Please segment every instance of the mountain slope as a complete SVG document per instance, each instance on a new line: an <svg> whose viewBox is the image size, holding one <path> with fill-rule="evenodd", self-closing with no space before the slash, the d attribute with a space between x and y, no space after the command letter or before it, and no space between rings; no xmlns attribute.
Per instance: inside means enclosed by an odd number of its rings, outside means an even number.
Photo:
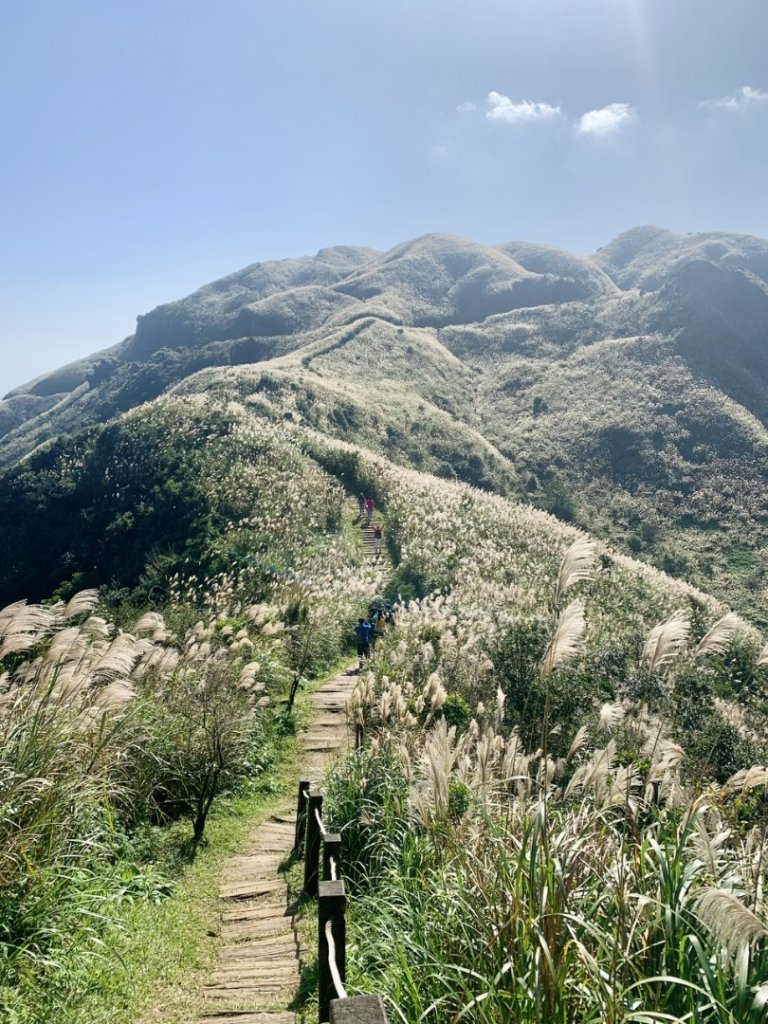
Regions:
<svg viewBox="0 0 768 1024"><path fill-rule="evenodd" d="M10 467L47 439L104 421L172 389L182 395L227 394L273 421L304 424L331 436L367 445L399 463L528 499L602 533L615 543L669 570L684 574L760 619L764 614L755 599L768 582L768 462L768 241L718 232L688 236L648 227L627 231L590 258L523 241L485 246L445 235L427 235L386 251L346 247L322 250L314 257L253 265L139 318L136 334L120 344L17 389L0 404L0 466Z"/></svg>

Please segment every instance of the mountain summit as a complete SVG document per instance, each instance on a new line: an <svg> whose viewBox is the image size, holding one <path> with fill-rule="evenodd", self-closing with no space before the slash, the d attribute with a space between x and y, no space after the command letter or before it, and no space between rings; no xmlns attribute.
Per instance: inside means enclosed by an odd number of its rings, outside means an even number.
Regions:
<svg viewBox="0 0 768 1024"><path fill-rule="evenodd" d="M654 226L628 230L589 258L526 241L487 246L444 234L428 234L385 251L345 246L323 249L314 256L252 265L139 317L133 337L16 389L0 403L0 464L8 469L47 439L105 421L171 389L188 396L216 389L249 403L273 421L291 419L341 439L358 441L401 463L528 499L566 519L573 519L671 572L679 573L745 607L767 581L768 408L768 240L725 233L682 235Z"/></svg>

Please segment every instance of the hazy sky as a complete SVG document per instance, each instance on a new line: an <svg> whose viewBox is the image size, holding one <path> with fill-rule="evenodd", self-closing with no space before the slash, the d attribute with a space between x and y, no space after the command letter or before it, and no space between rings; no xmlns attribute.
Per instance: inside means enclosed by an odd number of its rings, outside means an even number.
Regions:
<svg viewBox="0 0 768 1024"><path fill-rule="evenodd" d="M316 252L319 247L347 243L384 248L427 231L447 231L487 243L522 238L590 252L630 226L651 222L683 231L721 229L768 235L768 0L216 0L0 0L0 392L133 333L135 316L252 262Z"/></svg>

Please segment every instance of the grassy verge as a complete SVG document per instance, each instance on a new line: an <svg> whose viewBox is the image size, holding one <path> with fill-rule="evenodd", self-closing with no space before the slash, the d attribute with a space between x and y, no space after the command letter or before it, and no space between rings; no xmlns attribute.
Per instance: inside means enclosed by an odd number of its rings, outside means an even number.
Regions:
<svg viewBox="0 0 768 1024"><path fill-rule="evenodd" d="M259 779L257 791L249 795L221 801L209 820L204 840L193 859L179 873L172 896L159 902L147 901L126 902L110 914L115 923L103 937L103 950L75 967L62 964L59 977L43 1005L17 1018L26 1024L50 1019L54 1008L59 1024L134 1024L161 1021L165 1024L182 1024L200 1011L200 989L216 954L220 904L217 893L223 861L246 848L252 830L293 794L300 771L295 735L283 737L274 766ZM182 823L168 841L179 857L188 841L189 823Z"/></svg>
<svg viewBox="0 0 768 1024"><path fill-rule="evenodd" d="M221 802L209 820L205 840L193 862L182 870L173 896L158 904L143 902L124 906L107 941L104 958L94 960L58 1020L63 1024L182 1024L201 1012L200 990L215 959L219 941L217 935L221 905L217 892L224 860L245 850L253 829L293 797L302 769L297 738L302 728L308 727L312 712L304 698L349 665L349 657L339 661L324 677L311 681L300 692L295 711L296 733L283 737L273 767L259 780L258 790L251 795ZM314 959L303 970L296 1006L308 1021L314 1018L316 987ZM311 951L316 947L316 901L306 901L301 917L302 942ZM292 893L299 895L303 880L303 861L297 860L286 876ZM182 844L182 829L177 840Z"/></svg>

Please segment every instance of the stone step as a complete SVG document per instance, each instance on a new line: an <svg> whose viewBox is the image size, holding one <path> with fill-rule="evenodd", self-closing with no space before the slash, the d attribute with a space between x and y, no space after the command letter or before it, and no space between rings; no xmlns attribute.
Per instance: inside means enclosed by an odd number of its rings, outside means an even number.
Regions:
<svg viewBox="0 0 768 1024"><path fill-rule="evenodd" d="M251 832L251 852L229 859L219 895L230 902L230 908L222 914L217 964L203 990L209 1009L197 1024L296 1024L295 1014L275 1007L288 1006L298 988L301 962L311 957L312 951L299 946L294 927L293 910L286 907L287 885L277 874L293 848L296 817L289 803ZM313 720L301 738L305 754L302 770L306 778L319 779L322 768L335 759L337 752L351 748L351 733L347 715L347 706L357 683L357 673L348 672L335 677L309 696L308 704Z"/></svg>
<svg viewBox="0 0 768 1024"><path fill-rule="evenodd" d="M287 927L282 919L275 919L238 921L230 924L225 924L221 926L220 934L223 939L230 941L244 941L261 938L281 938L292 939L294 934L291 924Z"/></svg>
<svg viewBox="0 0 768 1024"><path fill-rule="evenodd" d="M248 867L259 870L270 870L274 873L276 873L283 860L279 853L272 852L270 853L259 853L246 855L236 856L232 858L228 861L228 869L231 868L239 869Z"/></svg>
<svg viewBox="0 0 768 1024"><path fill-rule="evenodd" d="M220 887L219 894L220 898L238 900L254 899L258 897L286 890L286 883L282 880L254 879L250 881L242 881L225 884Z"/></svg>
<svg viewBox="0 0 768 1024"><path fill-rule="evenodd" d="M257 907L249 908L239 908L224 912L221 919L225 922L263 920L271 919L282 920L290 923L293 918L293 911L283 903L272 903L262 902Z"/></svg>
<svg viewBox="0 0 768 1024"><path fill-rule="evenodd" d="M238 985L258 983L287 983L296 984L298 972L298 962L295 956L290 959L274 962L245 961L239 962L231 961L231 967L224 969L218 968L213 974L211 980L211 985Z"/></svg>
<svg viewBox="0 0 768 1024"><path fill-rule="evenodd" d="M229 1010L199 1018L197 1024L295 1024L296 1019L294 1014L287 1011L262 1012L242 1011L230 1011Z"/></svg>
<svg viewBox="0 0 768 1024"><path fill-rule="evenodd" d="M292 996L297 984L297 974L294 969L292 978L276 978L271 981L264 979L257 982L253 979L245 980L239 983L229 982L209 984L203 988L203 997L206 999L235 1001L241 1004L249 1004L256 1006L273 1003L282 997L288 998Z"/></svg>
<svg viewBox="0 0 768 1024"><path fill-rule="evenodd" d="M244 977L264 979L277 978L293 975L295 980L298 971L297 950L295 945L286 956L278 960L263 961L257 958L243 957L239 959L235 957L219 963L212 976L212 983L217 984L226 979L237 981L238 971Z"/></svg>
<svg viewBox="0 0 768 1024"><path fill-rule="evenodd" d="M258 841L260 839L266 842L277 842L290 841L295 829L295 824L283 826L276 825L262 826L254 832L254 839Z"/></svg>
<svg viewBox="0 0 768 1024"><path fill-rule="evenodd" d="M239 962L247 960L265 961L269 960L297 958L299 953L299 948L294 940L281 939L280 941L269 946L253 943L239 943L230 947L224 947L218 952L222 965L222 969L226 969L227 962L235 961Z"/></svg>

